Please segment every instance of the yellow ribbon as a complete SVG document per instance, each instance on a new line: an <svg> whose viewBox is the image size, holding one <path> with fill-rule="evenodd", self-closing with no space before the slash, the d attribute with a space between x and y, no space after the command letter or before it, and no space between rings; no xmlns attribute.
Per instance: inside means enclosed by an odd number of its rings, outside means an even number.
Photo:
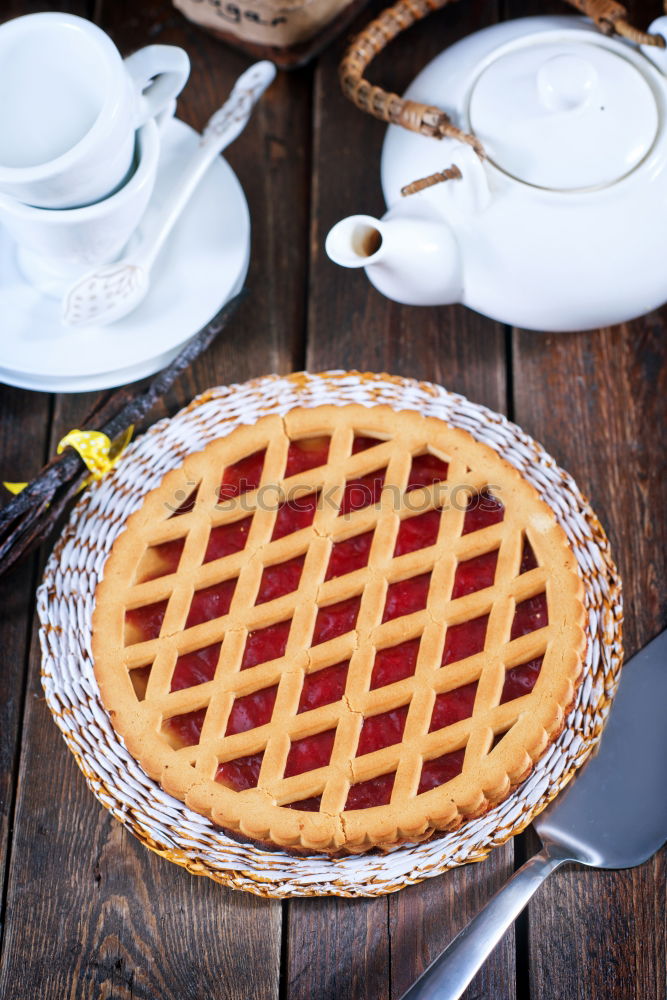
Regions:
<svg viewBox="0 0 667 1000"><path fill-rule="evenodd" d="M84 486L92 481L102 479L116 464L132 438L134 428L131 424L121 435L112 442L106 434L96 431L89 431L73 430L63 437L57 446L57 453L61 454L64 449L69 446L75 449L91 474L86 480Z"/></svg>
<svg viewBox="0 0 667 1000"><path fill-rule="evenodd" d="M71 447L75 449L90 472L90 476L85 479L80 488L85 488L90 482L101 479L115 466L132 438L134 427L132 424L112 442L104 432L72 430L61 439L57 447L57 453L61 454L66 447ZM2 484L12 493L17 496L29 483L5 482Z"/></svg>

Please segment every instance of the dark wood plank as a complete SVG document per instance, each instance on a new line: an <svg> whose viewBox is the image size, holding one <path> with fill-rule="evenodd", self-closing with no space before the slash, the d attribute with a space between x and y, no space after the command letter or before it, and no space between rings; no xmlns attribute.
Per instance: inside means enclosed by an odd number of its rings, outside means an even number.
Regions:
<svg viewBox="0 0 667 1000"><path fill-rule="evenodd" d="M664 622L664 540L655 511L664 511L664 448L655 429L664 429L664 315L611 333L544 338L518 332L513 342L515 400L506 400L503 332L465 310L423 310L394 307L368 288L362 275L342 272L325 260L320 246L331 223L352 211L381 212L378 166L382 127L357 113L339 96L335 76L340 44L324 58L316 80L309 368L354 366L435 379L497 409L516 406L516 418L576 474L611 533L632 609L626 631L630 650L642 645ZM279 907L193 878L147 853L98 807L66 751L39 695L35 640L8 893L9 910L1 995L15 997L122 997L277 996ZM249 195L254 227L251 297L239 313L232 330L164 401L168 413L206 385L302 365L309 174L309 71L281 77L229 157ZM285 997L396 997L507 876L513 865L511 844L486 862L377 901L319 900L289 904ZM558 872L530 907L531 999L637 1000L664 994L665 902L656 889L666 883L663 857L629 873ZM126 51L150 40L184 42L196 62L194 78L181 103L183 117L200 127L248 61L188 26L164 1L135 6L125 0L104 11L105 24ZM32 581L26 568L7 580L3 619L7 665L3 674L3 791L11 812L11 769L20 704L22 636L27 634ZM402 56L379 61L372 77L400 90L430 56L474 24L494 19L491 6L465 4L439 14L394 47ZM24 474L26 454L37 467L46 442L47 398L3 390L0 405L21 418L1 423L8 478ZM513 945L509 936L467 996L514 997ZM60 400L52 442L81 419L86 399ZM505 4L513 15L530 12L531 0ZM3 8L3 16L41 7L30 2ZM202 949L202 927L216 947ZM650 20L648 2L637 23ZM572 434L572 412L577 412L577 435Z"/></svg>
<svg viewBox="0 0 667 1000"><path fill-rule="evenodd" d="M383 298L369 286L363 273L342 270L326 259L322 246L329 227L341 217L356 212L383 213L378 167L384 126L361 114L341 96L337 81L337 68L344 42L340 41L321 58L316 75L313 157L313 193L307 365L310 370L341 367L390 372L433 380L502 411L506 406L505 342L503 328L461 308L423 309L401 307ZM291 998L397 998L513 870L513 846L508 844L481 866L457 870L382 900L345 902L340 900L296 901L289 903L287 995ZM414 28L371 67L371 79L401 92L419 69L443 47L471 30L473 24L493 21L495 6L490 3L457 6ZM506 1000L515 996L513 938L510 934L466 995ZM357 23L366 23L375 3Z"/></svg>
<svg viewBox="0 0 667 1000"><path fill-rule="evenodd" d="M28 646L36 576L36 558L30 557L0 581L0 631L2 635L3 663L0 673L0 870L4 882L5 867L11 840L11 822L14 805L14 786L20 741ZM38 395L3 386L0 395L0 480L24 480L38 473L46 454L50 416L49 396ZM10 494L0 487L4 501Z"/></svg>
<svg viewBox="0 0 667 1000"><path fill-rule="evenodd" d="M18 805L8 904L4 963L0 983L0 995L15 1000L110 997L120 1000L153 1000L157 997L199 1000L203 995L218 998L277 997L280 942L280 906L218 886L206 878L198 878L150 853L96 802L55 727L41 693L38 678L39 654L33 643L32 680L25 726L26 738L18 790Z"/></svg>
<svg viewBox="0 0 667 1000"><path fill-rule="evenodd" d="M645 644L665 623L667 612L664 583L666 551L664 517L655 515L665 504L665 327L667 313L664 309L647 318L609 330L563 335L545 336L519 331L514 334L513 356L515 420L538 439L577 480L607 529L624 582L626 617L624 630L627 656ZM553 1000L564 997L591 1000L629 1000L664 995L667 980L664 881L665 852L634 872L602 873L579 869L559 870L531 903L524 928L530 952L530 1000ZM507 16L568 10L562 3L531 0L504 0ZM627 4L631 22L644 29L661 10L655 0L635 0ZM537 850L537 839L533 837L528 850Z"/></svg>
<svg viewBox="0 0 667 1000"><path fill-rule="evenodd" d="M7 857L11 847L11 823L15 798L15 780L18 763L30 627L38 559L31 557L0 581L0 632L3 637L4 662L0 678L0 875L4 887ZM37 474L47 455L52 400L49 395L0 386L0 481L24 481ZM44 10L50 4L21 0L6 0L0 11L0 22L25 14ZM73 13L86 13L86 3L73 0L58 5L61 10ZM11 495L1 486L2 504ZM0 919L4 920L4 894L3 890Z"/></svg>
<svg viewBox="0 0 667 1000"><path fill-rule="evenodd" d="M664 849L651 861L636 869L619 872L603 872L575 867L557 871L531 903L528 916L530 951L530 1000L549 1000L566 997L576 1000L643 1000L665 996L665 956L667 949L667 929L665 925L665 883L667 876L667 856Z"/></svg>
<svg viewBox="0 0 667 1000"><path fill-rule="evenodd" d="M198 1000L204 989L207 996L245 1000L248 989L268 1000L278 995L281 930L281 905L222 888L206 878L197 878L147 851L96 802L49 716L39 682L39 648L33 635L30 670L31 684L25 716L7 907L7 922L0 996L45 998L111 996L124 1000L152 1000L156 996L178 1000ZM55 414L52 447L67 429L77 424L93 398L60 396ZM248 952L258 959L250 971L244 965ZM202 947L202 927L215 945Z"/></svg>
<svg viewBox="0 0 667 1000"><path fill-rule="evenodd" d="M307 240L311 86L310 71L280 75L262 99L244 133L224 154L242 182L250 209L252 229L251 262L247 281L248 299L240 308L231 327L179 382L164 405L168 413L208 386L244 380L274 371L285 372L300 366L303 348L305 299L304 292ZM127 0L122 3L107 2L103 8L103 25L124 53L149 42L181 45L189 54L192 66L191 77L178 102L177 115L199 130L226 98L235 80L249 64L249 59L195 27L163 0L136 5Z"/></svg>
<svg viewBox="0 0 667 1000"><path fill-rule="evenodd" d="M515 843L511 841L504 846L496 849L484 862L466 866L402 891L389 899L389 906L392 964L392 998L398 998L468 923L512 875L514 864ZM463 999L490 998L497 1000L513 1000L516 994L515 979L515 935L510 930L463 994Z"/></svg>
<svg viewBox="0 0 667 1000"><path fill-rule="evenodd" d="M516 332L514 347L516 420L540 441L577 480L607 530L624 583L626 611L625 644L629 656L666 625L667 538L663 511L667 502L665 463L667 415L667 367L665 355L667 309L633 323L590 333L548 335ZM603 873L577 869L558 871L530 905L528 921L530 949L531 995L536 1000L554 1000L562 996L600 1000L638 1000L664 993L667 947L664 918L665 851L636 871Z"/></svg>
<svg viewBox="0 0 667 1000"><path fill-rule="evenodd" d="M12 869L8 890L9 913L1 994L15 998L112 996L122 998L219 998L277 997L281 938L281 906L198 879L146 851L96 803L49 717L34 679L25 720ZM172 390L157 416L170 413L209 385L239 380L273 370L286 371L300 366L304 319L310 82L309 73L280 78L229 155L248 195L253 225L253 255L249 281L250 295L235 317L231 331ZM166 3L146 4L139 11L129 2L105 5L101 22L124 52L151 41L180 44L189 51L194 66L191 80L179 106L179 115L199 128L221 103L248 60L191 26ZM94 394L57 399L51 448L69 428L76 427L94 399ZM33 639L31 674L37 678L39 653Z"/></svg>
<svg viewBox="0 0 667 1000"><path fill-rule="evenodd" d="M514 342L515 414L524 429L535 436L573 476L589 498L608 533L624 585L626 612L624 643L628 657L642 646L667 623L667 597L664 584L667 573L667 532L662 512L667 502L667 481L665 475L667 375L665 364L665 339L667 331L667 309L633 323L590 333L545 335L517 332Z"/></svg>
<svg viewBox="0 0 667 1000"><path fill-rule="evenodd" d="M325 53L318 66L315 92L313 162L313 195L307 364L310 370L338 367L361 368L435 380L452 390L465 392L473 399L499 409L505 409L504 333L501 327L460 306L434 309L398 306L374 291L361 270L344 270L328 260L322 247L330 226L347 215L362 212L381 216L384 210L380 181L380 152L385 130L383 124L363 114L342 96L337 78L338 66L345 44L342 39ZM476 27L495 21L495 0L456 5L434 15L399 39L370 66L369 80L401 93L418 71L440 51ZM385 5L376 1L356 23L359 29Z"/></svg>
<svg viewBox="0 0 667 1000"><path fill-rule="evenodd" d="M306 1000L391 1000L390 983L391 956L388 929L388 904L385 898L375 900L323 898L289 901L288 906L286 968L282 969L285 980L284 996L292 1000L299 998Z"/></svg>

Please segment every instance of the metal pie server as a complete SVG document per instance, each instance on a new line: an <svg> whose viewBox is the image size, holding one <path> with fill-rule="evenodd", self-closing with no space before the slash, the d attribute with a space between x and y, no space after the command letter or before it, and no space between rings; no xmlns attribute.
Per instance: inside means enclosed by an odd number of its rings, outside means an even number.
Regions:
<svg viewBox="0 0 667 1000"><path fill-rule="evenodd" d="M667 839L667 796L665 792L665 772L667 764L667 726L664 719L667 702L667 630L663 632L624 666L618 692L599 749L569 786L533 823L544 849L524 864L400 999L405 1000L456 1000L547 876L564 862L576 862L593 867L615 869L635 867L649 859Z"/></svg>

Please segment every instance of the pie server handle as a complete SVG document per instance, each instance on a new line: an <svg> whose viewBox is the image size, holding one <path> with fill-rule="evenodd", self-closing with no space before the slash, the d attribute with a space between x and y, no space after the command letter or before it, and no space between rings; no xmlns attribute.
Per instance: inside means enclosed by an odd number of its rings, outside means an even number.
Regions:
<svg viewBox="0 0 667 1000"><path fill-rule="evenodd" d="M575 860L566 849L550 843L524 864L436 959L399 1000L457 1000L498 943L548 875L566 861Z"/></svg>

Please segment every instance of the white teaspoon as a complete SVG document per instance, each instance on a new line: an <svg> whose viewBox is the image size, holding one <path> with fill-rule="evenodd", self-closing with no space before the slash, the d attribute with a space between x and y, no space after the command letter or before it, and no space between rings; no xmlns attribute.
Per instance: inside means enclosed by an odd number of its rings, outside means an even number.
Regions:
<svg viewBox="0 0 667 1000"><path fill-rule="evenodd" d="M276 76L275 66L270 61L262 61L253 65L238 78L227 101L208 121L196 150L186 163L179 181L168 203L155 219L150 233L145 233L141 243L118 261L100 267L77 280L65 293L62 306L62 320L67 326L107 325L120 319L135 309L145 297L150 287L150 271L161 249L200 181L215 158L241 134L257 101Z"/></svg>

